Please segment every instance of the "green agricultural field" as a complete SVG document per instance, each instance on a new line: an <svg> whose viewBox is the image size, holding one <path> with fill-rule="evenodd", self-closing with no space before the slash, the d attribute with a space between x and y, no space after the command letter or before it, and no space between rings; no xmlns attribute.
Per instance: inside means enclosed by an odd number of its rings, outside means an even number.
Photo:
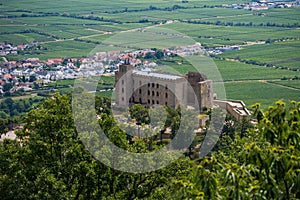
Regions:
<svg viewBox="0 0 300 200"><path fill-rule="evenodd" d="M66 0L59 1L59 3L55 1L37 0L28 0L24 1L13 0L3 3L3 10L16 10L20 9L33 10L37 10L41 12L65 12L70 13L89 14L93 12L97 13L106 11L110 12L117 11L124 11L125 9L132 10L139 10L149 8L149 6L154 6L160 8L171 7L174 5L179 5L187 7L201 6L206 5L210 6L213 5L218 5L234 3L240 3L247 2L244 0L205 0L201 1L195 0L189 0L189 4L183 4L181 0L153 0L149 1L139 0L134 1L122 0L116 0L108 2L100 2L96 0L92 0L82 1L75 0L71 2Z"/></svg>
<svg viewBox="0 0 300 200"><path fill-rule="evenodd" d="M101 44L97 44L87 55L92 55L96 53L97 52L105 52L114 51L118 51L122 52L123 51L129 50L131 49L121 46L114 46Z"/></svg>
<svg viewBox="0 0 300 200"><path fill-rule="evenodd" d="M221 38L222 39L216 38L204 38L200 36L198 37L193 39L196 41L200 43L201 43L202 46L206 48L220 47L229 45L243 45L245 42L241 40L233 40L226 38L227 39Z"/></svg>
<svg viewBox="0 0 300 200"><path fill-rule="evenodd" d="M61 88L59 89L59 93L64 94L68 94L73 92L73 88L69 87L70 88Z"/></svg>
<svg viewBox="0 0 300 200"><path fill-rule="evenodd" d="M299 74L299 72L288 70L278 69L248 64L232 61L220 60L216 59L210 62L214 62L218 69L222 77L225 82L231 81L252 80L273 80L285 78L291 79ZM183 58L179 57L167 59L159 62L160 66L157 68L165 72L180 74L185 74L189 71L195 71L195 68L187 61Z"/></svg>
<svg viewBox="0 0 300 200"><path fill-rule="evenodd" d="M96 42L100 42L104 41L112 36L112 34L98 34L100 35L92 36L91 36L87 38L82 38L82 40L87 41Z"/></svg>
<svg viewBox="0 0 300 200"><path fill-rule="evenodd" d="M78 57L87 56L87 52L89 52L96 46L93 44L89 44L84 42L70 41L64 41L62 42L52 43L44 44L43 46L47 48L46 54L50 54L49 57L62 57L62 55L66 55L66 57L74 57L72 56ZM46 56L48 55L43 55Z"/></svg>
<svg viewBox="0 0 300 200"><path fill-rule="evenodd" d="M4 34L0 36L1 40L2 41L15 45L31 43L35 41L41 42L46 41L53 41L54 39L50 37L45 36L34 33L21 33L19 34Z"/></svg>
<svg viewBox="0 0 300 200"><path fill-rule="evenodd" d="M100 79L100 84L113 85L115 84L115 77L113 76L102 76Z"/></svg>
<svg viewBox="0 0 300 200"><path fill-rule="evenodd" d="M69 41L65 41L53 42L40 45L44 48L46 48L46 50L35 50L34 53L30 53L23 55L11 56L7 56L8 59L13 60L18 60L30 57L36 57L41 59L42 60L47 60L48 58L52 58L73 57L86 57L96 46L95 44L91 44L89 43L70 40Z"/></svg>
<svg viewBox="0 0 300 200"><path fill-rule="evenodd" d="M198 24L176 23L164 25L165 28L173 29L187 35L200 42L209 46L212 46L212 44L222 44L218 46L221 46L235 43L236 44L240 44L244 42L248 42L263 41L270 39L275 40L285 38L298 38L300 34L300 29L296 29L275 27L255 27L233 26L224 26L208 25Z"/></svg>
<svg viewBox="0 0 300 200"><path fill-rule="evenodd" d="M49 83L48 85L44 86L44 90L53 92L52 91L53 89L58 91L61 93L72 93L74 88L73 87L76 80L72 79L67 79L69 80L60 80L53 82ZM114 87L114 80L115 82L114 76L102 76L99 80L98 84L97 89L102 90L109 89L113 89ZM112 91L113 90L110 90L106 91L97 91L96 94L97 95L108 97L111 97ZM87 82L86 82L87 84L89 83Z"/></svg>
<svg viewBox="0 0 300 200"><path fill-rule="evenodd" d="M1 36L5 34L9 34L18 33L30 28L26 27L28 26L22 25L5 25L1 24L1 18L0 20L0 27L1 25L0 36Z"/></svg>
<svg viewBox="0 0 300 200"><path fill-rule="evenodd" d="M295 41L291 41L279 42L273 43L269 45L255 45L246 47L241 50L237 51L229 51L222 54L219 56L222 57L236 58L238 57L243 60L251 60L256 61L262 63L266 63L289 68L295 68L300 69L300 39Z"/></svg>
<svg viewBox="0 0 300 200"><path fill-rule="evenodd" d="M88 24L90 25L85 25L86 28L96 30L94 31L109 32L116 32L120 31L127 30L138 27L141 25L139 24L119 24L109 23L111 24L99 25L94 25Z"/></svg>
<svg viewBox="0 0 300 200"><path fill-rule="evenodd" d="M300 101L300 93L292 89L285 88L275 85L267 83L255 81L247 81L243 82L231 82L225 83L225 87L226 91L227 99L236 99L243 100L246 104L248 108L251 108L251 105L257 103L261 103L262 107L265 108L269 105L271 105L273 101L274 102L280 99L282 99L287 102L287 101L292 100Z"/></svg>
<svg viewBox="0 0 300 200"><path fill-rule="evenodd" d="M300 80L283 80L279 81L270 81L270 83L274 83L280 85L294 88L299 89L298 94L300 91Z"/></svg>
<svg viewBox="0 0 300 200"><path fill-rule="evenodd" d="M98 92L98 90L95 94L96 96L105 97L112 98L113 91L111 90L107 90L109 91L102 91Z"/></svg>
<svg viewBox="0 0 300 200"><path fill-rule="evenodd" d="M57 37L61 39L65 38L67 39L72 38L76 38L86 36L91 36L96 34L103 33L102 31L88 27L84 25L51 25L50 23L50 25L46 27L41 26L35 27L30 28L32 29L41 32L43 32ZM92 25L95 27L101 27L106 24L103 23L103 25L101 24L96 25L98 24Z"/></svg>
<svg viewBox="0 0 300 200"><path fill-rule="evenodd" d="M296 72L288 70L279 69L263 67L264 66L259 66L247 64L231 61L218 60L214 60L222 76L224 81L228 81L249 80L261 80L280 79L285 77L288 78L292 78L295 76L299 75L299 72Z"/></svg>
<svg viewBox="0 0 300 200"><path fill-rule="evenodd" d="M163 71L161 72L165 72L175 74L179 74L183 75L187 73L189 71L195 71L195 68L187 61L183 58L179 57L175 57L173 58L165 59L158 62L159 66L158 65L157 69Z"/></svg>
<svg viewBox="0 0 300 200"><path fill-rule="evenodd" d="M59 81L49 83L48 86L49 87L66 87L73 86L74 82L74 80L57 80Z"/></svg>
<svg viewBox="0 0 300 200"><path fill-rule="evenodd" d="M19 23L29 25L45 25L49 24L62 25L67 25L84 24L88 24L92 22L94 24L102 24L102 22L96 21L95 20L91 21L92 20L76 19L67 17L55 16L48 16L44 17L23 17L15 18Z"/></svg>
<svg viewBox="0 0 300 200"><path fill-rule="evenodd" d="M100 35L98 39L98 32L114 32L150 26L154 23L158 23L168 20L176 20L180 21L193 20L207 21L224 19L232 21L245 17L250 21L257 22L257 17L264 18L253 12L244 10L217 8L202 8L202 6L209 6L241 2L245 1L200 1L193 0L185 4L180 1L169 1L157 0L149 2L139 1L132 2L119 0L105 4L92 0L82 2L76 1L71 3L64 0L57 3L40 0L33 2L29 0L17 3L13 0L2 4L3 15L14 16L8 19L0 18L0 23L3 27L3 32L12 33L14 34L0 34L0 41L19 43L33 40L24 36L15 36L16 32L31 29L47 35L43 36L36 35L36 40L41 42L48 41L55 39L83 39L87 41L98 42L103 40ZM296 29L279 27L225 26L190 24L176 22L164 26L164 27L176 30L192 37L195 41L200 42L206 47L211 47L229 45L240 45L249 42L271 39L294 38L299 36L300 29ZM266 12L265 19L269 16L275 19L297 19L298 13L298 9L271 9ZM102 20L71 18L61 15L74 15L86 17L100 17ZM59 16L42 16L48 13L54 13ZM114 20L119 23L108 22L104 22L103 20ZM12 23L19 24L23 26L7 26ZM138 23L141 20L148 20L148 22ZM66 49L67 56L69 56L70 50ZM148 47L150 40L143 46Z"/></svg>
<svg viewBox="0 0 300 200"><path fill-rule="evenodd" d="M233 24L242 23L247 24L251 23L254 25L258 25L262 24L265 25L269 24L270 25L274 24L281 25L286 25L299 24L300 12L300 8L291 8L287 9L273 9L261 11L252 11L254 12L248 11L248 12L252 14L253 12L253 16L245 15L235 16L231 16L217 17L219 18L214 17L203 19L201 20L204 21L208 21L214 23L218 22L225 23L235 23ZM258 15L261 14L263 15Z"/></svg>
<svg viewBox="0 0 300 200"><path fill-rule="evenodd" d="M213 12L211 8L190 8L188 9L180 9L175 11L171 10L168 11L164 10L154 10L139 12L130 12L110 14L108 13L101 13L98 15L99 17L110 18L123 22L137 22L143 19L146 19L150 21L173 20L181 20L200 19L204 19L213 17L228 16L236 16L249 13L249 11L239 10L235 10L219 8L215 8Z"/></svg>
<svg viewBox="0 0 300 200"><path fill-rule="evenodd" d="M16 23L13 19L4 18L0 18L0 25L3 26L3 25L7 26L16 25L20 23Z"/></svg>
<svg viewBox="0 0 300 200"><path fill-rule="evenodd" d="M48 84L48 87L67 87L72 86L74 85L74 81L76 80L73 79L68 79L64 80L59 80L55 82L52 82ZM115 80L114 77L115 76L101 76L103 77L99 78L99 82L100 84L113 85Z"/></svg>

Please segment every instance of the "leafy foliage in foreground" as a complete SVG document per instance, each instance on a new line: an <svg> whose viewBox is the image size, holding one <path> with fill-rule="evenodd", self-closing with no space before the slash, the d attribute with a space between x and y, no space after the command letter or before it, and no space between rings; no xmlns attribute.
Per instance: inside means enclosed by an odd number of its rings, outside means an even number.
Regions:
<svg viewBox="0 0 300 200"><path fill-rule="evenodd" d="M75 129L73 119L71 107L70 98L66 96L56 95L48 99L38 108L29 112L25 122L24 129L18 133L20 141L12 140L6 140L0 143L0 199L134 199L155 196L158 198L165 198L166 193L159 188L167 185L171 177L179 177L187 173L191 163L184 158L166 168L153 172L142 174L125 173L110 168L94 159L90 153L86 151ZM119 138L123 138L127 135L121 131L110 131L118 129L112 118L107 115L107 113L101 113L102 120L100 123L102 127L115 135L111 136L112 141L125 148L129 148L126 140L119 140ZM134 152L143 151L147 152L147 145L134 144L129 149ZM99 103L103 103L102 107L104 107L105 101L96 100ZM139 143L144 142L139 139ZM102 111L106 112L105 108Z"/></svg>
<svg viewBox="0 0 300 200"><path fill-rule="evenodd" d="M124 173L110 168L95 160L91 154L86 151L75 130L69 97L56 95L48 99L38 108L29 112L24 128L18 135L21 140L5 140L0 143L0 199L142 199L279 199L285 199L300 198L300 113L300 103L292 102L289 107L280 101L271 106L267 112L260 111L259 105L255 107L258 124L243 134L237 133L233 138L231 134L223 136L220 144L227 145L226 148L220 148L195 164L188 159L182 158L165 168L154 172L139 174ZM134 152L147 152L147 146L142 139L129 146L126 139L117 140L126 136L122 131L114 131L115 135L109 138L115 143ZM108 130L117 130L109 113L102 113L101 127ZM97 99L98 104L105 103ZM108 112L107 109L100 109L104 112Z"/></svg>
<svg viewBox="0 0 300 200"><path fill-rule="evenodd" d="M231 143L226 151L220 151L212 153L211 157L201 160L189 176L181 180L175 180L181 198L212 199L285 199L300 198L300 135L300 103L293 100L288 108L282 101L278 101L265 112L261 111L258 105L254 106L258 124L255 128L249 129L247 134L241 138L238 136Z"/></svg>

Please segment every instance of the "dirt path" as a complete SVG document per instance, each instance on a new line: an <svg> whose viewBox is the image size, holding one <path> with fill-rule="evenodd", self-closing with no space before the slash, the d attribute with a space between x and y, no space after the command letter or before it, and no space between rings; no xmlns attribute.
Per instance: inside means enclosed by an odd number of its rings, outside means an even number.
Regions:
<svg viewBox="0 0 300 200"><path fill-rule="evenodd" d="M273 85L287 89L295 90L296 91L300 91L300 89L288 86L282 85L279 83L270 82L265 80L263 80L259 81L267 84Z"/></svg>
<svg viewBox="0 0 300 200"><path fill-rule="evenodd" d="M39 44L55 43L56 42L71 41L77 39L81 39L93 37L104 35L109 34L113 34L110 32L105 32L103 33L95 34L91 35L83 36L72 38L64 39L60 39L52 41L48 41L40 42Z"/></svg>
<svg viewBox="0 0 300 200"><path fill-rule="evenodd" d="M241 83L250 82L248 83L254 82L258 82L267 84L283 88L297 91L300 91L300 89L289 86L286 86L279 83L269 82L272 81L279 81L282 79L270 79L268 80L241 80L225 81L222 83Z"/></svg>
<svg viewBox="0 0 300 200"><path fill-rule="evenodd" d="M104 31L103 31L95 29L90 28L86 28L83 30L87 30L95 32L104 33L106 32Z"/></svg>
<svg viewBox="0 0 300 200"><path fill-rule="evenodd" d="M267 79L269 80L261 79L246 79L242 80L228 80L226 81L225 79L224 83L233 83L248 82L260 82L275 81L279 81L282 79Z"/></svg>

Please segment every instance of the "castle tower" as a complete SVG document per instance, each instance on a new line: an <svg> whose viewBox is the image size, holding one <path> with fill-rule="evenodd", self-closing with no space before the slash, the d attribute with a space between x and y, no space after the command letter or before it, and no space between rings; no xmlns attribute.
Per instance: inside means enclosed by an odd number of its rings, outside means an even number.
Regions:
<svg viewBox="0 0 300 200"><path fill-rule="evenodd" d="M187 92L187 104L192 106L196 106L198 103L200 111L202 112L204 108L211 108L213 104L212 103L213 99L212 82L211 80L208 80L206 76L197 72L189 72L186 76L188 81L191 86ZM189 90L193 89L193 91Z"/></svg>
<svg viewBox="0 0 300 200"><path fill-rule="evenodd" d="M132 65L130 65L129 59L126 59L124 64L120 65L119 67L119 71L115 72L115 96L116 104L121 107L127 107L129 103L129 101L133 91L133 85L132 72L134 68Z"/></svg>

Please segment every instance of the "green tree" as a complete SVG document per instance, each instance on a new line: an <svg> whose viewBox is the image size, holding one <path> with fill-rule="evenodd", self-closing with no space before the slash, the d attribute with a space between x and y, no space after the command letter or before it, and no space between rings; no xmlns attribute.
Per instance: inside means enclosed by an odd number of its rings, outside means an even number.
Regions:
<svg viewBox="0 0 300 200"><path fill-rule="evenodd" d="M0 135L8 132L8 120L6 119L0 118Z"/></svg>
<svg viewBox="0 0 300 200"><path fill-rule="evenodd" d="M0 118L5 119L9 117L9 116L6 112L2 111L0 111Z"/></svg>
<svg viewBox="0 0 300 200"><path fill-rule="evenodd" d="M157 59L160 59L164 57L164 52L163 54L162 50L157 50L154 55Z"/></svg>
<svg viewBox="0 0 300 200"><path fill-rule="evenodd" d="M33 82L37 80L35 75L31 75L29 78L29 82Z"/></svg>
<svg viewBox="0 0 300 200"><path fill-rule="evenodd" d="M122 172L106 166L96 160L94 156L97 155L97 144L101 144L99 137L89 138L91 142L94 142L94 148L91 155L83 145L84 138L79 138L78 133L74 126L74 121L69 97L65 95L55 95L46 99L46 100L35 109L30 111L26 117L24 123L24 130L17 132L19 140L6 140L0 143L0 199L132 199L147 198L151 199L153 197L167 199L169 194L163 191L162 188L169 184L174 177L178 178L183 174L189 173L188 166L193 165L184 158L159 171L142 174L135 174ZM99 123L111 141L120 147L135 152L148 152L147 142L142 139L136 141L129 146L125 132L120 129L114 121L113 117L107 113L101 112ZM79 116L84 123L91 121L88 115L83 115ZM123 160L122 155L115 155L116 159ZM95 117L95 112L91 112L91 116ZM169 155L162 155L161 159ZM154 143L153 148L158 149ZM111 153L107 150L107 154Z"/></svg>
<svg viewBox="0 0 300 200"><path fill-rule="evenodd" d="M282 101L278 101L265 112L260 109L258 105L254 105L255 111L255 115L259 121L258 125L248 130L242 138L237 132L234 138L227 147L214 153L211 156L200 161L197 169L192 171L190 175L182 180L176 181L178 191L182 198L207 199L294 199L300 197L300 153L299 149L300 131L300 102L292 101L288 108Z"/></svg>
<svg viewBox="0 0 300 200"><path fill-rule="evenodd" d="M165 106L167 113L167 118L166 120L164 129L168 128L169 126L171 129L171 138L175 138L174 137L176 134L180 125L181 118L180 114L181 110L180 106L175 109L168 106Z"/></svg>
<svg viewBox="0 0 300 200"><path fill-rule="evenodd" d="M13 86L13 84L11 83L5 83L3 86L3 92L8 92Z"/></svg>
<svg viewBox="0 0 300 200"><path fill-rule="evenodd" d="M130 111L131 118L135 119L138 122L145 123L143 124L148 124L150 119L149 118L149 114L148 109L143 106L139 104L136 104L132 106L129 111Z"/></svg>
<svg viewBox="0 0 300 200"><path fill-rule="evenodd" d="M95 193L85 184L95 184L90 180L94 174L88 172L93 162L91 155L85 152L72 123L72 115L70 105L70 99L66 96L55 95L54 97L48 99L37 109L30 111L26 118L23 131L17 133L22 143L12 142L13 146L7 145L2 147L6 153L2 158L8 159L12 162L7 165L15 165L15 168L8 171L3 170L0 177L9 177L1 183L10 187L13 185L8 179L16 179L15 187L8 190L1 190L1 199L13 199L10 193L15 194L22 194L25 195L17 199L68 199L72 197L76 199L82 198L85 199ZM7 154L10 148L17 149L11 155ZM94 190L96 187L90 187ZM11 168L7 167L6 170Z"/></svg>
<svg viewBox="0 0 300 200"><path fill-rule="evenodd" d="M6 98L3 102L2 104L1 102L1 107L2 107L6 108L10 110L13 109L14 104L14 100L13 102L12 98Z"/></svg>
<svg viewBox="0 0 300 200"><path fill-rule="evenodd" d="M273 39L272 41L269 37L265 42L266 44L270 44L273 43Z"/></svg>
<svg viewBox="0 0 300 200"><path fill-rule="evenodd" d="M24 74L21 79L21 81L25 83L26 82L26 78Z"/></svg>

